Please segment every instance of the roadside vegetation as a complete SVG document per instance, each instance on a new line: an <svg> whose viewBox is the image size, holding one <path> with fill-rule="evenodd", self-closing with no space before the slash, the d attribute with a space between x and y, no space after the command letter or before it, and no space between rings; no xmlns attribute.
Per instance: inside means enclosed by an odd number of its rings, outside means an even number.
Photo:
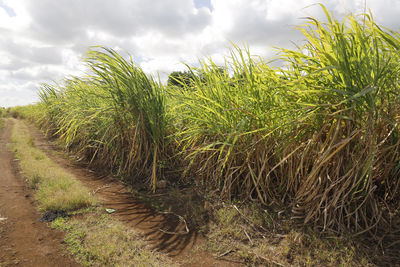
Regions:
<svg viewBox="0 0 400 267"><path fill-rule="evenodd" d="M12 139L12 148L18 161L22 176L26 179L28 186L35 190L35 198L38 204L39 210L46 214L50 212L65 212L50 225L56 229L63 230L66 234L65 240L68 251L84 266L127 266L131 265L140 266L170 266L170 259L166 256L151 249L145 242L140 234L128 228L120 222L109 215L86 187L81 184L75 177L64 170L47 157L45 153L36 147L25 122L9 118L13 122Z"/></svg>
<svg viewBox="0 0 400 267"><path fill-rule="evenodd" d="M61 230L67 233L65 239L68 251L77 257L78 262L85 266L173 266L171 260L166 256L150 248L143 236L131 229L128 229L124 224L104 213L104 209L97 209L81 217L66 219L61 217L55 220L51 225L52 228Z"/></svg>
<svg viewBox="0 0 400 267"><path fill-rule="evenodd" d="M4 128L5 123L4 118L5 112L6 114L6 109L1 107L0 108L0 129Z"/></svg>
<svg viewBox="0 0 400 267"><path fill-rule="evenodd" d="M383 253L390 259L396 259L400 225L399 215L400 165L399 111L400 35L376 24L370 13L337 20L323 7L326 14L325 21L312 18L299 28L307 41L296 50L280 49L279 59L285 63L283 67L271 66L263 59L252 56L248 50L234 46L224 65L220 67L210 60L200 61L200 67L189 67L182 82L177 74L167 86L147 75L134 63L132 58L126 59L113 50L106 48L94 48L87 55L86 62L91 71L88 76L70 78L57 85L43 85L40 92L41 101L37 105L15 109L23 116L36 122L47 131L57 136L68 150L77 153L91 164L104 167L132 184L144 184L154 192L160 179L165 179L169 186L196 188L204 198L244 204L257 203L261 217L277 213L284 214L294 222L310 227L316 233L339 236L346 235L355 238L359 236L380 248L375 254ZM217 210L211 217L221 224ZM243 240L254 241L245 230Z"/></svg>
<svg viewBox="0 0 400 267"><path fill-rule="evenodd" d="M49 159L43 152L35 147L33 139L30 136L27 126L21 121L17 120L13 120L14 124L12 134L12 145L15 156L18 160L21 172L30 187L36 190L35 198L39 201L39 209L45 212L52 211L72 211L91 206L95 203L95 199L91 196L86 188L71 175L66 172Z"/></svg>

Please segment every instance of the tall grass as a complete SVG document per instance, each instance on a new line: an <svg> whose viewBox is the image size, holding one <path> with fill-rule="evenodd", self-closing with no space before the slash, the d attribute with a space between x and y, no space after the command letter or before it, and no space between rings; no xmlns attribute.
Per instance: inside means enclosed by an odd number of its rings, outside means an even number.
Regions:
<svg viewBox="0 0 400 267"><path fill-rule="evenodd" d="M152 78L147 76L131 59L127 60L111 49L104 48L89 51L86 61L92 72L90 76L83 78L74 78L65 81L63 85L43 85L40 95L46 114L46 122L63 141L68 148L76 150L86 156L88 160L112 170L117 174L123 174L142 179L151 177L153 190L155 189L157 175L160 174L161 168L157 163L163 152L166 130L165 98L162 86Z"/></svg>
<svg viewBox="0 0 400 267"><path fill-rule="evenodd" d="M131 59L126 60L114 51L106 48L90 51L86 61L91 70L91 76L71 79L60 85L44 85L40 94L42 101L39 107L44 113L40 123L52 129L65 143L68 148L78 151L99 166L149 182L155 191L156 176L169 166L175 166L176 161L185 163L186 167L181 173L182 179L193 181L229 199L256 200L266 205L278 204L290 207L287 211L304 223L311 223L322 230L349 231L374 235L384 225L389 233L395 225L393 218L397 213L400 179L399 140L399 58L400 40L398 34L375 24L371 15L349 16L339 23L322 5L326 15L326 23L310 17L305 25L299 27L307 42L296 50L280 49L280 58L286 65L280 68L269 66L263 59L252 57L248 50L234 46L224 66L218 66L210 60L200 61L200 68L188 67L195 80L183 90L173 86L165 88L144 73Z"/></svg>
<svg viewBox="0 0 400 267"><path fill-rule="evenodd" d="M297 50L282 49L280 58L287 62L284 68L271 68L239 48L233 53L224 73L217 72L214 62L203 62L200 72L204 74L204 78L196 80L193 88L178 96L179 102L174 113L179 114L176 135L191 172L213 188L218 188L223 196L250 200L256 198L267 206L273 203L288 204L294 217L300 219L305 223L312 223L324 230L364 232L375 229L378 224L392 221L391 214L395 213L396 206L389 207L388 203L397 203L399 190L399 140L398 135L399 111L399 89L398 78L399 72L398 35L376 25L371 15L362 15L362 21L350 15L341 24L323 7L328 22L322 23L312 18L300 29L307 39L306 44ZM227 76L228 70L236 74L233 78Z"/></svg>

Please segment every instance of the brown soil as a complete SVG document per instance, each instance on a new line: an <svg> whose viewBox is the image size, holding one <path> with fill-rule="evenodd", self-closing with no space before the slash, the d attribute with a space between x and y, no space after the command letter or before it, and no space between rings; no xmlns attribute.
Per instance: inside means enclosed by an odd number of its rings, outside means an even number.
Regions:
<svg viewBox="0 0 400 267"><path fill-rule="evenodd" d="M64 154L55 144L49 141L36 127L30 126L30 132L35 141L35 145L46 153L51 159L76 177L90 190L95 194L105 208L111 208L117 211L111 214L130 227L141 231L149 242L154 248L171 256L175 262L179 263L184 266L239 266L239 264L225 257L218 259L203 249L198 248L205 246L205 239L195 231L190 231L186 234L180 234L186 231L184 222L178 219L177 215L171 214L166 215L154 211L133 197L128 187L119 180L107 175L100 175L101 171L94 171L79 165L66 158Z"/></svg>
<svg viewBox="0 0 400 267"><path fill-rule="evenodd" d="M46 223L38 222L41 216L36 209L31 189L27 188L22 178L16 170L16 163L11 152L7 148L11 132L12 126L10 122L0 133L0 238L0 266L79 266L72 258L64 252L65 250L62 246L64 236L62 232L51 230Z"/></svg>

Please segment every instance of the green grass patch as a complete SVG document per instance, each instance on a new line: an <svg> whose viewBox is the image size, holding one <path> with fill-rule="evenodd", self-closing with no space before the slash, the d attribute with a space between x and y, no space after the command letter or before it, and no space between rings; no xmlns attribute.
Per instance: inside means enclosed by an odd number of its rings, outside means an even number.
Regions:
<svg viewBox="0 0 400 267"><path fill-rule="evenodd" d="M80 182L76 180L74 176L68 173L53 162L39 149L34 146L34 142L25 123L18 120L12 119L14 123L12 134L12 147L14 151L23 175L30 187L36 189L35 197L39 203L39 209L43 211L53 211L58 210L71 211L91 206L95 204L95 199L89 192Z"/></svg>
<svg viewBox="0 0 400 267"><path fill-rule="evenodd" d="M132 230L128 230L126 226L114 219L103 211L99 209L94 212L87 214L81 218L78 217L70 219L58 218L51 224L52 228L63 230L67 233L65 241L69 250L83 266L172 266L171 260L166 256L149 248L145 241L143 236Z"/></svg>

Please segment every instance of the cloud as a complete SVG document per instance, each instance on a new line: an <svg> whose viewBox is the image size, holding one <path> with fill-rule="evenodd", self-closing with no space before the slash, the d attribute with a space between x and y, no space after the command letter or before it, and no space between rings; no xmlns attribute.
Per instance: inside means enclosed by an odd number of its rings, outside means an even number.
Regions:
<svg viewBox="0 0 400 267"><path fill-rule="evenodd" d="M347 1L343 0L164 0L147 1L143 0L34 0L0 0L0 105L7 106L30 103L37 100L35 93L40 83L60 79L68 75L80 75L86 70L80 61L91 46L102 45L116 49L122 53L128 52L146 72L156 75L158 72L164 82L171 71L186 69L182 62L196 64L199 58L210 56L220 65L223 61L223 55L227 54L231 41L239 45L248 44L252 53L265 57L274 56L273 46L291 47L291 41L297 43L302 41L302 37L294 26L306 22L302 17L311 16L323 18L322 10L314 3L321 2L338 16L365 11L364 0ZM371 9L377 22L394 29L399 29L400 23L397 18L400 11L400 2L395 0L366 0L367 6Z"/></svg>
<svg viewBox="0 0 400 267"><path fill-rule="evenodd" d="M38 98L36 90L38 88L38 84L33 82L29 82L19 81L20 82L10 81L3 83L3 79L0 79L0 90L1 94L0 101L0 106L5 107L21 105L25 105L29 103L33 103L38 101Z"/></svg>
<svg viewBox="0 0 400 267"><path fill-rule="evenodd" d="M0 37L0 48L2 51L6 51L10 58L12 58L26 62L38 64L51 64L58 65L63 63L62 60L61 49L52 46L46 47L41 47L27 46L26 44L18 43L13 40L9 40L7 41L1 39L4 39Z"/></svg>
<svg viewBox="0 0 400 267"><path fill-rule="evenodd" d="M191 1L183 0L160 0L151 2L122 0L118 1L98 0L61 0L57 1L49 0L41 0L37 1L25 1L33 21L29 29L33 37L42 38L49 42L57 44L64 42L72 43L82 38L87 38L87 30L94 31L102 31L114 36L135 36L144 34L155 31L160 32L167 36L181 36L188 32L197 32L202 30L208 23L211 17L210 11L206 8L196 9L194 5Z"/></svg>

